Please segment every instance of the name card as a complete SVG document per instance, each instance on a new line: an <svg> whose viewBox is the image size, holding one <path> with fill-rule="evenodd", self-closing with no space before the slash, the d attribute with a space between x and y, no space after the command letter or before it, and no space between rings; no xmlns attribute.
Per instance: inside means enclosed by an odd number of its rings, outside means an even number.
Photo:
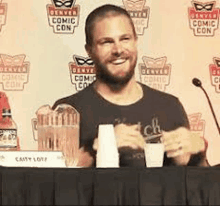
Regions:
<svg viewBox="0 0 220 206"><path fill-rule="evenodd" d="M51 152L45 151L0 151L0 164L1 166L10 167L40 167L48 168L52 167L59 168L66 168L65 159L62 152L60 151L49 151Z"/></svg>

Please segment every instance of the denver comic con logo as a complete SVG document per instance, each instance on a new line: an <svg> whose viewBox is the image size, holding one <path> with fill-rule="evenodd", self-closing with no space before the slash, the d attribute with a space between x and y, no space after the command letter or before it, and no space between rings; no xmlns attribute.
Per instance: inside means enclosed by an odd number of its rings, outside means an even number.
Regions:
<svg viewBox="0 0 220 206"><path fill-rule="evenodd" d="M213 58L214 64L210 64L209 67L210 73L211 83L214 87L215 85L216 92L220 93L220 58L215 57Z"/></svg>
<svg viewBox="0 0 220 206"><path fill-rule="evenodd" d="M219 24L219 8L215 8L216 2L217 1L214 1L203 3L196 1L192 1L192 3L193 7L188 8L189 19L190 27L193 31L195 36L214 36L214 33L217 28L218 30Z"/></svg>
<svg viewBox="0 0 220 206"><path fill-rule="evenodd" d="M150 8L146 6L145 7L146 0L123 0L123 3L125 8L130 15L133 21L137 35L143 35L144 33L144 29L148 27L149 16Z"/></svg>
<svg viewBox="0 0 220 206"><path fill-rule="evenodd" d="M24 61L26 56L22 54L20 55L15 56L11 56L3 54L0 54L0 82L3 86L3 90L16 91L20 91L24 89L24 84L28 82L28 77L29 73L30 63Z"/></svg>
<svg viewBox="0 0 220 206"><path fill-rule="evenodd" d="M2 27L2 26L6 24L6 20L7 8L7 4L6 3L2 3L2 0L0 0L0 32Z"/></svg>
<svg viewBox="0 0 220 206"><path fill-rule="evenodd" d="M202 114L200 113L196 113L188 115L189 122L190 128L190 129L193 133L197 133L201 136L199 137L204 137L205 125L205 120L201 119Z"/></svg>
<svg viewBox="0 0 220 206"><path fill-rule="evenodd" d="M92 59L88 57L84 57L75 55L73 55L74 62L70 62L69 65L70 75L72 84L74 84L76 89L76 91L80 91L86 87L93 82L96 78L96 71Z"/></svg>
<svg viewBox="0 0 220 206"><path fill-rule="evenodd" d="M144 64L143 63L139 64L140 81L144 84L153 88L161 91L165 91L166 86L169 85L170 82L171 66L170 64L166 64L167 58L167 57L156 58L156 59L144 56L145 57L142 57Z"/></svg>
<svg viewBox="0 0 220 206"><path fill-rule="evenodd" d="M74 32L75 27L77 27L79 23L79 15L80 9L79 5L73 5L75 4L75 0L52 0L53 5L47 5L47 11L49 23L50 26L53 27L54 33L63 34L73 34Z"/></svg>

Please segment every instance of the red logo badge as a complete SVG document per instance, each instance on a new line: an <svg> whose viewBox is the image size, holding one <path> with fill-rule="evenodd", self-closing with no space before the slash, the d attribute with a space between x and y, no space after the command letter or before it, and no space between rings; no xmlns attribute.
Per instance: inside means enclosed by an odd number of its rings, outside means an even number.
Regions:
<svg viewBox="0 0 220 206"><path fill-rule="evenodd" d="M6 24L7 5L6 3L2 3L2 0L0 0L0 32L2 28L2 26Z"/></svg>
<svg viewBox="0 0 220 206"><path fill-rule="evenodd" d="M53 5L47 5L47 11L49 23L50 26L53 27L54 33L61 34L73 34L74 32L75 27L77 27L79 23L79 19L80 7L79 5L73 5L75 4L75 0L52 0Z"/></svg>
<svg viewBox="0 0 220 206"><path fill-rule="evenodd" d="M189 122L190 126L190 130L195 133L199 133L200 135L200 137L204 137L205 125L205 120L202 120L201 118L202 114L200 113L193 113L195 114L188 115Z"/></svg>
<svg viewBox="0 0 220 206"><path fill-rule="evenodd" d="M170 64L166 64L167 58L167 57L156 58L156 59L144 56L142 59L143 59L144 64L139 64L140 81L144 84L153 88L161 91L165 91L166 86L168 86L170 82L171 69L171 65Z"/></svg>
<svg viewBox="0 0 220 206"><path fill-rule="evenodd" d="M74 62L70 62L69 65L71 81L75 86L76 91L79 91L83 89L93 82L96 78L96 70L94 66L94 64L91 58L87 57L83 57L75 55L73 55Z"/></svg>
<svg viewBox="0 0 220 206"><path fill-rule="evenodd" d="M143 35L144 33L144 28L145 30L148 26L149 18L150 8L146 6L145 7L146 0L123 0L124 6L126 10L127 10L131 17L133 21L137 35Z"/></svg>
<svg viewBox="0 0 220 206"><path fill-rule="evenodd" d="M214 36L214 33L217 28L218 30L219 24L219 8L217 8L215 7L216 3L216 1L214 1L203 3L196 1L192 1L192 5L193 7L188 8L189 21L190 27L193 31L195 36Z"/></svg>
<svg viewBox="0 0 220 206"><path fill-rule="evenodd" d="M11 56L3 54L0 54L0 82L3 86L4 91L5 90L14 91L20 91L24 89L24 84L28 82L28 78L29 74L30 63L24 61L26 56L22 54L20 55L15 56Z"/></svg>
<svg viewBox="0 0 220 206"><path fill-rule="evenodd" d="M209 67L210 71L211 83L214 87L215 85L215 89L217 93L220 93L220 58L215 57L213 58L214 64L210 64Z"/></svg>

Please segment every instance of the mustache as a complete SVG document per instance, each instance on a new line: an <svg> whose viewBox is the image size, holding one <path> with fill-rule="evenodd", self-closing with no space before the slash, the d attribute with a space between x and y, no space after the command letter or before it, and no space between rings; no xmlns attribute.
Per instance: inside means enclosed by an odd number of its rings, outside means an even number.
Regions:
<svg viewBox="0 0 220 206"><path fill-rule="evenodd" d="M126 59L130 58L130 55L125 53L121 53L123 54L117 54L119 55L116 54L112 55L105 61L110 62L120 59Z"/></svg>

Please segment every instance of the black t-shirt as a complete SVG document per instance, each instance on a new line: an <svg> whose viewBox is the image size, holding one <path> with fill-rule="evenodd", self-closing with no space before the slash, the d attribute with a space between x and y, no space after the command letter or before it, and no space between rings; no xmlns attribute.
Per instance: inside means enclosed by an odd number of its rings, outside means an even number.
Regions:
<svg viewBox="0 0 220 206"><path fill-rule="evenodd" d="M80 145L85 147L91 152L94 138L96 138L99 124L114 124L114 125L122 123L127 124L141 124L141 133L146 138L160 137L162 131L169 131L177 129L179 127L184 127L189 128L189 123L183 107L179 100L175 97L169 94L158 91L140 83L143 90L143 97L135 103L127 106L122 106L114 104L106 100L96 92L92 84L83 90L75 94L59 100L54 104L53 109L55 109L57 105L65 103L74 107L80 114ZM121 166L145 166L145 160L143 150L133 150L129 148L123 148L120 150ZM164 159L164 166L172 165L172 159L167 158L165 154Z"/></svg>

